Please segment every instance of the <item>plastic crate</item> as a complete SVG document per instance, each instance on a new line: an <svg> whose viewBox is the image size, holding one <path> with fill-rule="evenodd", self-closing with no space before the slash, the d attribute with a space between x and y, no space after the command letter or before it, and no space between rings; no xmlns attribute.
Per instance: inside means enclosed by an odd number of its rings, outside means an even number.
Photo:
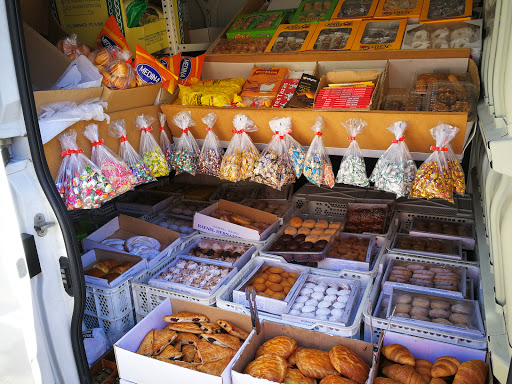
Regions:
<svg viewBox="0 0 512 384"><path fill-rule="evenodd" d="M110 347L116 342L130 330L135 324L133 311L131 311L119 319L113 319L111 320L85 314L84 314L83 318L83 322L87 329L102 328L110 342Z"/></svg>
<svg viewBox="0 0 512 384"><path fill-rule="evenodd" d="M86 283L86 292L84 313L88 315L114 320L123 317L129 312L133 310L130 288L130 280L127 280L117 287L111 288L98 287L88 283Z"/></svg>

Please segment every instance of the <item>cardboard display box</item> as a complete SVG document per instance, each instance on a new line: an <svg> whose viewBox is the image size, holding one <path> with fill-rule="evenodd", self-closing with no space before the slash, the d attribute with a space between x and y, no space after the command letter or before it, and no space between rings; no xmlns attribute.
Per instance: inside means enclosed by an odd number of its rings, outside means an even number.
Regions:
<svg viewBox="0 0 512 384"><path fill-rule="evenodd" d="M376 50L396 50L400 49L407 24L407 19L397 19L395 20L373 20L363 21L360 26L351 50L359 51ZM393 42L386 43L373 43L371 39L372 29L395 30L396 28L396 36Z"/></svg>
<svg viewBox="0 0 512 384"><path fill-rule="evenodd" d="M240 37L251 37L255 38L260 37L270 37L274 35L279 26L284 20L286 13L283 11L271 11L267 12L258 12L250 14L239 14L226 33L227 38L230 39Z"/></svg>
<svg viewBox="0 0 512 384"><path fill-rule="evenodd" d="M446 2L438 0L424 0L423 8L422 9L419 20L421 22L443 22L454 21L471 20L473 7L473 0L454 0L451 2ZM462 13L458 13L455 9L447 9L446 6L452 4L456 6L464 3L464 9ZM434 8L440 4L441 13L434 15L431 13Z"/></svg>
<svg viewBox="0 0 512 384"><path fill-rule="evenodd" d="M303 0L291 19L290 23L294 24L303 23L315 23L328 20L330 19L336 7L337 3L336 1L328 1L330 0L324 2L316 0ZM321 9L314 8L320 3ZM326 8L324 7L329 6Z"/></svg>
<svg viewBox="0 0 512 384"><path fill-rule="evenodd" d="M318 24L284 24L279 26L265 50L265 53L296 52L305 51L311 40L314 32Z"/></svg>
<svg viewBox="0 0 512 384"><path fill-rule="evenodd" d="M350 2L349 0L339 0L337 5L332 15L331 20L345 19L349 18L350 19L369 19L373 18L376 9L378 4L379 0L367 0L361 1L361 3L370 4L367 8L368 12L365 14L360 14L356 15L352 14L344 16L343 12L345 8L344 9L344 5L345 1ZM349 7L352 8L352 6Z"/></svg>
<svg viewBox="0 0 512 384"><path fill-rule="evenodd" d="M355 39L360 24L360 20L340 20L338 21L328 21L319 23L313 34L309 44L306 49L306 51L330 50L335 51L350 50ZM342 32L344 34L350 34L345 44L337 44L336 40Z"/></svg>
<svg viewBox="0 0 512 384"><path fill-rule="evenodd" d="M395 9L391 8L388 8L388 5L393 5L394 0L380 0L377 6L374 16L375 19L393 19L397 18L406 17L410 19L418 19L422 10L423 0L416 0L415 6L405 9L397 9L395 4Z"/></svg>

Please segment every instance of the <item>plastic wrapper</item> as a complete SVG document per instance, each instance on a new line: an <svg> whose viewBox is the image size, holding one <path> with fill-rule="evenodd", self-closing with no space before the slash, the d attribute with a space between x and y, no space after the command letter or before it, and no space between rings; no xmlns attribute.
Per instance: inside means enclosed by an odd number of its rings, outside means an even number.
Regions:
<svg viewBox="0 0 512 384"><path fill-rule="evenodd" d="M62 39L57 42L56 47L66 55L72 60L74 60L79 56L83 55L88 56L91 50L85 44L79 43L76 34L71 34L71 35Z"/></svg>
<svg viewBox="0 0 512 384"><path fill-rule="evenodd" d="M173 117L173 123L182 130L182 134L176 143L172 157L172 166L176 171L176 175L185 172L195 175L196 171L197 163L200 151L196 141L189 129L189 127L195 126L195 122L192 120L190 111L181 111Z"/></svg>
<svg viewBox="0 0 512 384"><path fill-rule="evenodd" d="M405 196L410 192L416 173L416 166L410 155L409 151L405 143L404 133L407 128L407 123L404 121L397 121L387 128L395 137L390 146L379 159L370 177L370 181L375 183L375 188L389 192L394 193L399 197Z"/></svg>
<svg viewBox="0 0 512 384"><path fill-rule="evenodd" d="M137 183L137 179L131 172L126 163L122 160L113 152L109 148L103 144L103 139L99 140L98 127L96 124L90 124L85 129L83 133L86 138L91 142L92 147L91 160L100 168L102 173L107 179L118 195L122 194L134 188Z"/></svg>
<svg viewBox="0 0 512 384"><path fill-rule="evenodd" d="M345 28L324 28L319 34L314 44L313 50L341 50L345 49L350 35L353 29L350 27Z"/></svg>
<svg viewBox="0 0 512 384"><path fill-rule="evenodd" d="M181 103L184 105L196 105L215 106L219 107L224 106L229 106L242 100L238 95L239 95L245 83L245 79L241 78L228 78L224 79L211 81L202 81L190 86L185 86L179 85Z"/></svg>
<svg viewBox="0 0 512 384"><path fill-rule="evenodd" d="M466 81L444 82L439 82L431 83L428 88L427 95L427 106L426 110L437 112L464 112L468 113L468 120L474 120L476 117L476 107L477 101L476 90L476 86L470 82Z"/></svg>
<svg viewBox="0 0 512 384"><path fill-rule="evenodd" d="M306 23L312 23L329 20L335 7L336 7L337 3L336 1L328 0L303 0L291 20L291 24Z"/></svg>
<svg viewBox="0 0 512 384"><path fill-rule="evenodd" d="M172 159L172 145L168 137L166 131L165 133L166 115L163 113L159 113L158 116L160 124L160 141L159 139L160 146L165 156L167 162L171 167Z"/></svg>
<svg viewBox="0 0 512 384"><path fill-rule="evenodd" d="M366 17L370 17L374 15L369 15L374 0L344 0L346 1L341 0L343 2L336 16L338 18Z"/></svg>
<svg viewBox="0 0 512 384"><path fill-rule="evenodd" d="M284 138L289 156L297 179L302 175L304 165L304 161L306 156L306 150L291 136L292 130L292 125L291 118L276 118L273 120L287 119L282 123L290 126Z"/></svg>
<svg viewBox="0 0 512 384"><path fill-rule="evenodd" d="M441 124L429 130L436 142L435 146L431 147L432 153L419 168L417 172L410 196L416 198L425 198L429 199L438 198L446 200L453 203L453 181L450 172L446 155L449 148L444 146L447 142L447 140L451 133Z"/></svg>
<svg viewBox="0 0 512 384"><path fill-rule="evenodd" d="M81 209L90 209L97 208L110 199L115 195L115 191L95 164L83 154L83 150L78 148L76 141L77 133L75 130L72 129L60 135L59 140L61 144L63 160L59 169L55 183L58 190L68 210Z"/></svg>
<svg viewBox="0 0 512 384"><path fill-rule="evenodd" d="M217 115L211 112L201 119L206 126L207 133L199 156L197 167L197 172L203 174L219 177L222 159L224 152L217 136L212 130L213 127L217 119Z"/></svg>
<svg viewBox="0 0 512 384"><path fill-rule="evenodd" d="M172 87L169 82L173 81L175 86L178 77L137 44L136 45L136 53L133 65L134 70L135 70L137 86L142 86L161 83L165 84L169 83L169 87ZM174 87L170 91L172 94Z"/></svg>
<svg viewBox="0 0 512 384"><path fill-rule="evenodd" d="M121 31L114 15L113 15L108 18L98 36L96 44L97 46L101 46L110 50L111 50L117 47L122 50L129 50L129 48L126 39Z"/></svg>
<svg viewBox="0 0 512 384"><path fill-rule="evenodd" d="M428 4L428 9L427 20L438 20L448 18L452 18L461 17L465 15L466 11L466 0L430 0ZM473 2L469 2L470 8ZM468 13L471 15L471 7Z"/></svg>
<svg viewBox="0 0 512 384"><path fill-rule="evenodd" d="M87 57L99 71L100 73L105 71L114 60L113 50L105 48L100 48L100 49L90 52Z"/></svg>
<svg viewBox="0 0 512 384"><path fill-rule="evenodd" d="M234 133L222 161L220 171L220 178L235 182L246 179L254 176L254 168L259 156L259 152L246 132L255 132L257 128L252 120L247 116L243 114L237 114L233 119L233 124L234 128L232 132Z"/></svg>
<svg viewBox="0 0 512 384"><path fill-rule="evenodd" d="M364 32L361 38L361 43L366 45L377 44L388 44L392 43L397 39L400 25L399 21L392 20L390 21L373 21L367 24Z"/></svg>
<svg viewBox="0 0 512 384"><path fill-rule="evenodd" d="M478 48L481 44L481 26L476 21L466 22L465 21L457 22L453 21L445 23L429 23L421 24L408 30L405 35L402 49L420 49L443 48Z"/></svg>
<svg viewBox="0 0 512 384"><path fill-rule="evenodd" d="M280 191L282 187L295 182L295 171L288 150L285 138L291 130L291 118L284 118L274 118L269 123L271 129L274 135L256 163L252 180L259 183L267 185Z"/></svg>
<svg viewBox="0 0 512 384"><path fill-rule="evenodd" d="M356 135L362 132L367 127L367 122L361 119L352 118L341 124L346 128L348 136L347 139L350 143L341 162L339 170L336 179L336 183L340 183L362 187L369 187L369 180L366 173L366 168L363 155L357 142L355 139Z"/></svg>
<svg viewBox="0 0 512 384"><path fill-rule="evenodd" d="M433 83L440 82L449 82L456 83L462 81L468 80L469 76L467 72L463 73L424 73L417 75L415 83L414 88L417 93L426 93L429 85Z"/></svg>
<svg viewBox="0 0 512 384"><path fill-rule="evenodd" d="M135 72L131 64L131 54L129 50L120 50L116 49L111 52L113 57L110 63L102 73L103 79L103 84L109 88L121 90L120 89L134 88L137 85Z"/></svg>
<svg viewBox="0 0 512 384"><path fill-rule="evenodd" d="M136 128L141 131L141 136L139 148L139 152L148 168L155 177L165 176L169 175L169 167L165 158L165 156L150 131L152 130L151 124L156 120L153 117L144 115L137 115L136 122Z"/></svg>
<svg viewBox="0 0 512 384"><path fill-rule="evenodd" d="M409 94L387 95L384 103L383 110L403 111L421 111L423 106L423 96L414 94Z"/></svg>
<svg viewBox="0 0 512 384"><path fill-rule="evenodd" d="M455 154L450 144L450 143L459 131L459 129L450 125L442 124L443 129L445 130L447 134L446 143L444 144L447 149L446 154L448 165L452 179L453 183L454 190L459 196L464 196L465 192L465 178L464 173L462 167Z"/></svg>
<svg viewBox="0 0 512 384"><path fill-rule="evenodd" d="M196 57L188 57L182 56L180 60L180 66L178 84L185 86L188 86L197 83L201 77L202 68L205 56L205 53Z"/></svg>
<svg viewBox="0 0 512 384"><path fill-rule="evenodd" d="M151 182L156 180L140 155L136 151L127 139L127 135L125 121L121 119L112 122L109 126L108 133L109 135L120 139L119 156L125 162L136 179L135 185Z"/></svg>
<svg viewBox="0 0 512 384"><path fill-rule="evenodd" d="M301 50L305 43L308 35L309 31L286 31L280 32L273 45L272 44L271 52L279 53L286 52L295 52Z"/></svg>
<svg viewBox="0 0 512 384"><path fill-rule="evenodd" d="M335 181L332 166L329 156L328 156L321 136L324 125L324 119L319 115L311 129L315 134L307 153L304 162L303 173L306 178L312 183L319 186L323 184L333 188Z"/></svg>

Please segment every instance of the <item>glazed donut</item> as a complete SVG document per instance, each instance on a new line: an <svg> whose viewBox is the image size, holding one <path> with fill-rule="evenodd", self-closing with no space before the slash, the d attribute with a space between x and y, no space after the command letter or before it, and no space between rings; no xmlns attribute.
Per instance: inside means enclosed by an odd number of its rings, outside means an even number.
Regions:
<svg viewBox="0 0 512 384"><path fill-rule="evenodd" d="M290 235L292 235L293 236L297 234L297 228L293 226L288 226L287 228L286 226L284 233Z"/></svg>
<svg viewBox="0 0 512 384"><path fill-rule="evenodd" d="M328 228L332 229L336 229L340 228L341 224L341 222L333 222L329 224Z"/></svg>
<svg viewBox="0 0 512 384"><path fill-rule="evenodd" d="M409 304L411 303L413 299L411 295L407 294L402 294L397 297L396 302L402 304Z"/></svg>
<svg viewBox="0 0 512 384"><path fill-rule="evenodd" d="M291 217L290 223L292 226L298 228L302 226L303 222L303 220L299 217L293 217L292 219Z"/></svg>
<svg viewBox="0 0 512 384"><path fill-rule="evenodd" d="M409 264L405 267L408 269L414 272L416 271L423 270L421 271L425 270L425 267L423 265L419 264Z"/></svg>
<svg viewBox="0 0 512 384"><path fill-rule="evenodd" d="M464 314L468 315L472 314L473 310L469 305L459 303L451 306L451 311L455 313Z"/></svg>
<svg viewBox="0 0 512 384"><path fill-rule="evenodd" d="M402 276L407 278L411 278L413 274L412 271L410 271L406 269L405 270L393 268L391 271L392 274Z"/></svg>
<svg viewBox="0 0 512 384"><path fill-rule="evenodd" d="M471 322L471 317L468 315L463 314L459 313L454 313L449 316L449 320L453 323L456 324L469 325Z"/></svg>
<svg viewBox="0 0 512 384"><path fill-rule="evenodd" d="M450 309L450 304L447 302L442 301L438 300L433 300L432 302L431 300L430 307L433 309L441 309L446 310Z"/></svg>
<svg viewBox="0 0 512 384"><path fill-rule="evenodd" d="M332 235L336 233L336 229L332 228L327 228L329 229L325 229L324 234L327 235Z"/></svg>
<svg viewBox="0 0 512 384"><path fill-rule="evenodd" d="M310 228L302 227L300 227L297 232L298 234L302 234L306 235L306 236L310 234L311 230Z"/></svg>
<svg viewBox="0 0 512 384"><path fill-rule="evenodd" d="M441 309L431 309L429 312L429 316L432 318L444 318L446 319L450 317L451 312L447 310Z"/></svg>
<svg viewBox="0 0 512 384"><path fill-rule="evenodd" d="M427 317L428 313L429 312L427 308L414 306L413 307L410 312L409 312L411 316L420 316Z"/></svg>
<svg viewBox="0 0 512 384"><path fill-rule="evenodd" d="M305 240L305 242L309 242L316 243L319 239L318 235L308 235Z"/></svg>
<svg viewBox="0 0 512 384"><path fill-rule="evenodd" d="M402 276L394 275L391 274L388 278L388 281L393 282L402 283L406 283L410 280L409 279Z"/></svg>
<svg viewBox="0 0 512 384"><path fill-rule="evenodd" d="M412 305L415 307L425 308L429 308L430 306L430 300L426 298L422 297L414 297L412 301Z"/></svg>
<svg viewBox="0 0 512 384"><path fill-rule="evenodd" d="M325 220L319 220L315 225L316 228L324 229L329 228L329 223Z"/></svg>
<svg viewBox="0 0 512 384"><path fill-rule="evenodd" d="M306 219L302 224L302 226L306 228L310 228L310 229L315 227L316 223L316 221L311 219Z"/></svg>
<svg viewBox="0 0 512 384"><path fill-rule="evenodd" d="M321 234L318 238L318 240L321 240L330 241L332 235L324 234L322 236Z"/></svg>
<svg viewBox="0 0 512 384"><path fill-rule="evenodd" d="M435 323L440 324L453 326L453 323L445 318L435 318L431 320L433 321L431 322Z"/></svg>
<svg viewBox="0 0 512 384"><path fill-rule="evenodd" d="M411 278L409 281L409 283L415 285L424 287L428 287L432 288L434 286L433 282L425 280Z"/></svg>
<svg viewBox="0 0 512 384"><path fill-rule="evenodd" d="M312 235L322 235L324 234L324 230L320 228L313 228L310 233Z"/></svg>

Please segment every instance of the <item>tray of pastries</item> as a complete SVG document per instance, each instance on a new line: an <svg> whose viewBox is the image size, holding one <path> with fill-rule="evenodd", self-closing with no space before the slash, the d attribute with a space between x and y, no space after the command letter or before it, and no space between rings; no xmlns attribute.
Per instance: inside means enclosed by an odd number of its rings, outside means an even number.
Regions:
<svg viewBox="0 0 512 384"><path fill-rule="evenodd" d="M426 94L429 85L438 82L444 82L448 81L454 83L469 80L469 75L467 72L459 73L448 73L426 73L418 74L415 81L414 88L415 92L421 94Z"/></svg>
<svg viewBox="0 0 512 384"><path fill-rule="evenodd" d="M434 112L466 112L468 115L468 120L474 120L476 117L477 93L477 89L475 85L469 81L459 81L455 82L445 81L440 81L429 84L425 101L426 105L424 110Z"/></svg>
<svg viewBox="0 0 512 384"><path fill-rule="evenodd" d="M274 200L263 200L254 198L256 199L244 199L240 204L269 213L274 214L280 219L280 225L284 222L288 221L295 208L293 202Z"/></svg>
<svg viewBox="0 0 512 384"><path fill-rule="evenodd" d="M152 223L175 231L179 233L181 238L187 236L197 232L193 228L193 222L191 218L184 218L180 216L168 215L161 215L150 221Z"/></svg>
<svg viewBox="0 0 512 384"><path fill-rule="evenodd" d="M351 233L362 233L385 234L389 233L393 208L392 204L379 204L357 203L349 203L347 206L346 222L343 231Z"/></svg>
<svg viewBox="0 0 512 384"><path fill-rule="evenodd" d="M319 262L318 267L321 268L335 270L352 269L364 271L368 271L372 269L375 261L380 251L380 247L378 246L374 235L363 235L341 232L333 239L333 243L328 251L325 259Z"/></svg>
<svg viewBox="0 0 512 384"><path fill-rule="evenodd" d="M463 248L473 250L475 243L475 239L474 226L472 221L465 220L464 222L453 222L440 219L431 218L413 217L410 223L402 223L401 232L408 233L413 236L424 236L428 237L461 240Z"/></svg>
<svg viewBox="0 0 512 384"><path fill-rule="evenodd" d="M420 237L397 233L391 246L391 250L400 252L404 252L434 257L458 260L462 260L462 245L460 240L444 239L425 237Z"/></svg>
<svg viewBox="0 0 512 384"><path fill-rule="evenodd" d="M372 8L372 4L375 0L340 0L342 4L338 12L335 16L337 18L353 18L372 17L374 13L370 14Z"/></svg>

